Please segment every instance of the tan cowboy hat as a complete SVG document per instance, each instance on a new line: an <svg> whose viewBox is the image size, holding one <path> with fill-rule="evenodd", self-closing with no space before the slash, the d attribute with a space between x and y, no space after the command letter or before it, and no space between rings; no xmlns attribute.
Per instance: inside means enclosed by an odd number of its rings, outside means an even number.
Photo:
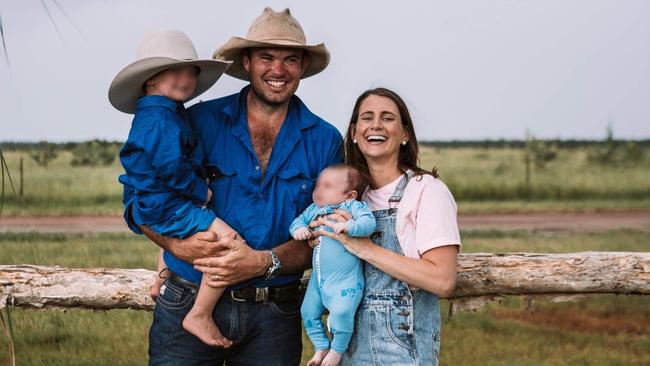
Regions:
<svg viewBox="0 0 650 366"><path fill-rule="evenodd" d="M231 64L230 62L221 60L199 60L193 44L186 34L177 30L160 30L146 35L138 47L137 60L124 68L114 78L109 89L109 101L117 109L126 113L135 113L137 106L137 99L145 94L143 90L144 83L153 76L162 71L169 68L187 65L197 66L200 70L197 80L196 92L187 100L192 99L201 94L211 87Z"/></svg>
<svg viewBox="0 0 650 366"><path fill-rule="evenodd" d="M249 77L243 65L241 54L242 50L249 48L272 47L300 48L306 50L310 56L310 63L302 78L306 78L322 71L327 67L330 57L328 50L323 43L316 45L306 45L306 38L303 30L299 23L290 13L289 8L281 12L276 12L267 6L261 15L253 22L245 38L233 37L224 45L213 53L213 58L220 60L229 60L233 62L232 66L225 72L229 75L249 82Z"/></svg>

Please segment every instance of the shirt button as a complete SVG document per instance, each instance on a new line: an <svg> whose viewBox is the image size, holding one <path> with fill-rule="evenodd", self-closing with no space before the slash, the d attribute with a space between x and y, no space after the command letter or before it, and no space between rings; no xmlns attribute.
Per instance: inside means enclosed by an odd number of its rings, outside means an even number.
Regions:
<svg viewBox="0 0 650 366"><path fill-rule="evenodd" d="M260 192L258 195L258 198L262 198L263 196L262 192L261 194Z"/></svg>
<svg viewBox="0 0 650 366"><path fill-rule="evenodd" d="M307 187L307 185L305 184L304 185L303 183L302 188L304 191Z"/></svg>
<svg viewBox="0 0 650 366"><path fill-rule="evenodd" d="M255 166L255 170L258 171L260 170L260 166Z"/></svg>

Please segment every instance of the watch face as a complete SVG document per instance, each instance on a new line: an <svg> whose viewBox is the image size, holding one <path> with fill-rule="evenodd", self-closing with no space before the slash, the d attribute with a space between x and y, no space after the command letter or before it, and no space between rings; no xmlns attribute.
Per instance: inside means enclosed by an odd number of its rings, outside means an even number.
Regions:
<svg viewBox="0 0 650 366"><path fill-rule="evenodd" d="M266 279L271 279L276 278L281 268L281 263L276 253L272 251L270 251L270 252L272 259L272 266L268 269L266 277Z"/></svg>

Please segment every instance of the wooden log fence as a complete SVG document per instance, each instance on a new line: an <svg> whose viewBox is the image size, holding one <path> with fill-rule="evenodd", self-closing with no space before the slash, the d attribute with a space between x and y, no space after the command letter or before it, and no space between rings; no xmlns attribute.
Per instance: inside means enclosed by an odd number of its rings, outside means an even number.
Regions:
<svg viewBox="0 0 650 366"><path fill-rule="evenodd" d="M488 302L512 295L523 295L531 304L533 299L542 298L558 301L569 301L581 296L602 293L629 295L650 295L650 252L581 252L561 254L529 253L476 253L460 255L456 289L450 297L450 315L460 310L476 310ZM152 310L154 305L148 294L151 282L156 272L141 269L85 268L68 268L57 266L24 265L0 265L0 309L8 305L32 309L59 309L80 308L100 310L121 309Z"/></svg>

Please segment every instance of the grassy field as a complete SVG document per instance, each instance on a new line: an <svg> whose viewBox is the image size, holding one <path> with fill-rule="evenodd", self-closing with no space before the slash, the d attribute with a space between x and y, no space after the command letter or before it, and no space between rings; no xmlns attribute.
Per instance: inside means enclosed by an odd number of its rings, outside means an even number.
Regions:
<svg viewBox="0 0 650 366"><path fill-rule="evenodd" d="M469 148L422 148L422 166L428 168L437 165L442 178L449 186L459 204L460 213L477 212L577 211L650 209L650 154L644 151L641 160L634 164L623 163L604 166L588 162L586 149L560 149L556 159L548 163L544 169L532 169L530 188L525 183L525 168L522 149L506 148L495 149ZM6 198L4 215L115 215L121 213L121 187L116 178L123 172L118 161L107 167L70 167L72 153L63 151L48 167L37 166L25 152L7 152L7 160L15 182L18 186L19 159L23 156L25 168L23 196L9 194Z"/></svg>
<svg viewBox="0 0 650 366"><path fill-rule="evenodd" d="M444 317L441 365L650 365L650 298L602 295L569 303L538 302L535 315L529 315L520 298L509 298L500 303L490 304L476 313L462 313L451 319ZM533 169L529 187L525 182L524 150L509 148L424 148L422 154L422 167L429 168L435 164L456 198L461 213L486 213L505 212L650 210L650 154L644 150L640 160L634 164L625 162L604 166L589 162L586 149L560 149L556 159L542 169ZM14 323L18 365L140 365L146 363L147 336L151 312L120 310L96 313L87 310L53 311L30 311L12 309L11 315ZM19 187L19 158L23 157L25 168L23 196L10 194L5 198L4 215L18 216L77 215L120 215L122 210L120 185L116 179L122 171L118 161L107 167L71 167L71 152L63 152L47 167L38 167L25 152L7 152L6 157L18 191ZM72 267L155 268L156 248L144 238L129 234L0 233L0 264L55 264ZM650 251L647 231L619 230L602 233L555 233L532 231L485 231L462 232L464 252L570 252L590 250L607 251ZM8 338L0 335L0 365L8 359ZM305 339L304 360L312 353L309 342ZM447 303L443 301L443 315L447 310Z"/></svg>
<svg viewBox="0 0 650 366"><path fill-rule="evenodd" d="M461 313L450 320L444 315L442 342L441 365L650 365L650 298L644 297L603 295L568 303L537 302L534 316L527 313L520 298L509 298L501 303L493 303L474 313ZM152 313L141 311L116 310L96 313L87 310L55 311L28 311L12 309L18 359L18 365L146 365L147 335ZM143 238L128 234L94 234L0 233L0 264L57 264L74 267L155 268L156 248ZM516 251L569 252L590 250L649 251L648 232L620 230L603 233L546 233L526 231L506 232L487 230L462 233L465 252L509 252ZM0 336L0 365L7 360L8 337ZM311 354L309 342L305 339L304 359ZM447 310L447 304L443 300L443 316Z"/></svg>

